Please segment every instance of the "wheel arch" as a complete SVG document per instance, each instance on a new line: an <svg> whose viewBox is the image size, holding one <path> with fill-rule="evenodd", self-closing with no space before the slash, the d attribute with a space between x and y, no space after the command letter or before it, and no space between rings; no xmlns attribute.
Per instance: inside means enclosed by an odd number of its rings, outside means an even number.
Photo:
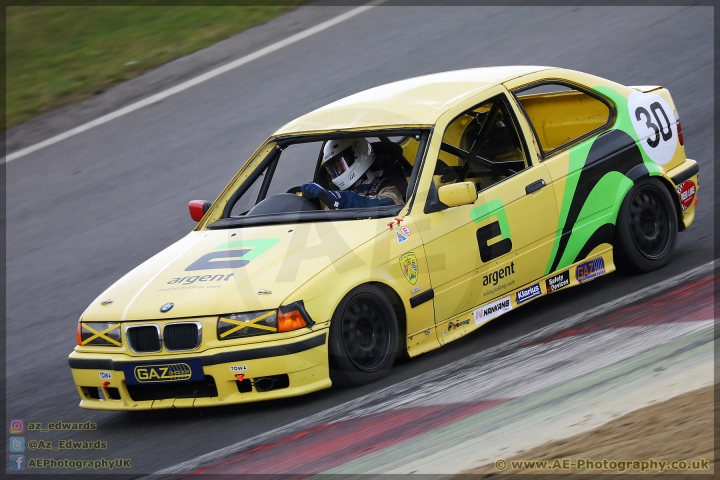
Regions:
<svg viewBox="0 0 720 480"><path fill-rule="evenodd" d="M398 324L398 348L397 353L400 354L407 355L407 343L406 339L407 335L407 324L405 307L398 293L390 286L381 282L373 281L364 284L373 285L381 289L381 290L391 304L395 313Z"/></svg>
<svg viewBox="0 0 720 480"><path fill-rule="evenodd" d="M660 176L661 183L667 190L673 200L672 203L674 207L677 219L678 225L678 231L681 232L685 230L685 225L683 221L683 217L682 210L680 204L678 200L678 194L674 187L674 185L671 180L664 176Z"/></svg>

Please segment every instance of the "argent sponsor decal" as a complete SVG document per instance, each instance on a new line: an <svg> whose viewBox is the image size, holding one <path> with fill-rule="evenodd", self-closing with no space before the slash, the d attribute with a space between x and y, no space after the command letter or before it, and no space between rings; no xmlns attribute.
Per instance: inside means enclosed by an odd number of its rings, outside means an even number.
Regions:
<svg viewBox="0 0 720 480"><path fill-rule="evenodd" d="M168 285L176 284L187 285L193 284L197 281L202 282L226 281L232 277L234 273L228 274L206 275L198 275L182 277L176 277L167 282Z"/></svg>
<svg viewBox="0 0 720 480"><path fill-rule="evenodd" d="M483 276L483 285L486 286L492 282L493 285L497 285L498 281L503 278L507 277L515 273L514 268L514 262L511 262L510 265L505 266L505 267L491 273Z"/></svg>

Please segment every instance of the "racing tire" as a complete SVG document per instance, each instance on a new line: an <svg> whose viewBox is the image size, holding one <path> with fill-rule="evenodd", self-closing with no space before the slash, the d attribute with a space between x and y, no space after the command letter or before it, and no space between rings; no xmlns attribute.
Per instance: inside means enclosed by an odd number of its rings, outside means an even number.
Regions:
<svg viewBox="0 0 720 480"><path fill-rule="evenodd" d="M371 285L364 285L354 289L344 297L336 309L331 320L329 346L330 377L333 384L346 387L363 385L379 380L387 374L394 362L398 346L398 330L397 319L392 306L379 287Z"/></svg>
<svg viewBox="0 0 720 480"><path fill-rule="evenodd" d="M673 200L668 191L657 179L648 178L637 182L623 200L616 223L616 235L614 249L615 264L619 272L628 274L648 272L663 267L670 261L677 242L678 222Z"/></svg>

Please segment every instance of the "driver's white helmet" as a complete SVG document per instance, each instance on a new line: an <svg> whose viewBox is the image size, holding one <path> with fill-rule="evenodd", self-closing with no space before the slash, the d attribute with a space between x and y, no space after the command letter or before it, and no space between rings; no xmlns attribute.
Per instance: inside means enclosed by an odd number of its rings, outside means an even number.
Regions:
<svg viewBox="0 0 720 480"><path fill-rule="evenodd" d="M360 179L371 166L375 160L374 153L371 146L367 140L361 138L357 139L353 139L331 140L326 143L323 150L323 165L331 176L333 183L342 190L346 190Z"/></svg>

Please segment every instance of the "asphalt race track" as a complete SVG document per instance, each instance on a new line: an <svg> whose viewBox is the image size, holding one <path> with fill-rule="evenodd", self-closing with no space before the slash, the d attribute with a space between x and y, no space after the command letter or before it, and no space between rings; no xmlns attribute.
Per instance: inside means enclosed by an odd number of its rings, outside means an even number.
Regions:
<svg viewBox="0 0 720 480"><path fill-rule="evenodd" d="M87 421L98 423L95 432L26 433L26 438L50 440L65 438L107 441L106 451L26 452L29 456L64 458L130 458L136 475L151 473L289 423L445 365L701 265L713 259L713 11L711 7L393 7L381 6L167 99L9 163L7 167L7 418L23 418L26 422ZM301 398L212 409L114 413L81 410L66 358L75 344L76 321L87 305L116 279L193 229L186 202L193 199L214 199L234 173L268 135L293 118L339 98L384 83L428 73L473 67L516 64L548 65L581 70L628 85L663 85L670 90L680 114L687 156L700 162L699 213L692 228L680 235L675 258L666 269L642 276L624 277L614 274L533 302L531 307L512 312L453 344L413 360L398 362L385 380L364 387L345 390L331 389Z"/></svg>

